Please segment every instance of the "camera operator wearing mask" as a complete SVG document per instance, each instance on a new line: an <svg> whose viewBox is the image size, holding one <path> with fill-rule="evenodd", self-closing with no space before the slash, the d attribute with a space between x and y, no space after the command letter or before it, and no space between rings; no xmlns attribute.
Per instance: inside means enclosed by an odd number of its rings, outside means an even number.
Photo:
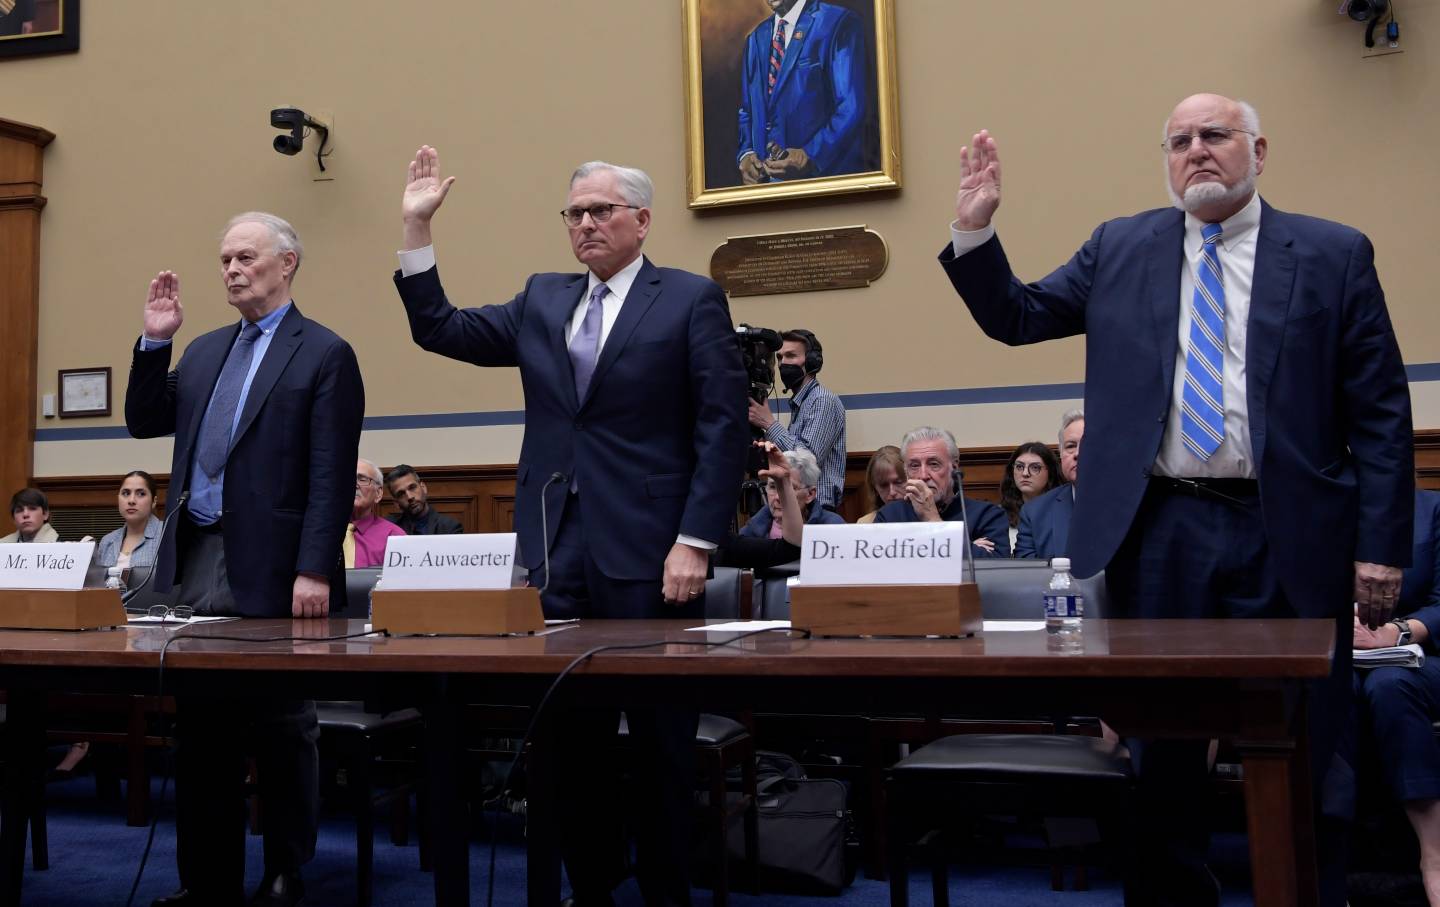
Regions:
<svg viewBox="0 0 1440 907"><path fill-rule="evenodd" d="M816 493L816 504L837 513L844 490L846 449L844 408L838 397L819 383L816 376L823 366L823 348L813 333L802 328L783 332L778 359L781 382L792 395L790 403L791 417L788 427L782 426L765 403L749 402L749 422L782 451L805 449L813 453L822 470Z"/></svg>

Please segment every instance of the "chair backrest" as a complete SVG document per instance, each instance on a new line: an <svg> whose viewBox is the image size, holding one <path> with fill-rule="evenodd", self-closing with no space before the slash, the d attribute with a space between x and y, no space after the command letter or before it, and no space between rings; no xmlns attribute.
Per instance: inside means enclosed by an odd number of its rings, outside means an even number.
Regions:
<svg viewBox="0 0 1440 907"><path fill-rule="evenodd" d="M1035 620L1044 619L1042 594L1050 579L1051 571L1048 561L1037 559L977 559L975 563L976 580L980 590L983 616L988 619L1008 619ZM1076 580L1084 599L1084 614L1088 619L1105 617L1108 603L1104 574L1103 570L1093 577Z"/></svg>
<svg viewBox="0 0 1440 907"><path fill-rule="evenodd" d="M787 581L790 577L799 575L800 561L793 561L788 563L756 571L754 598L756 605L755 619L768 620L788 620L790 616L789 589Z"/></svg>
<svg viewBox="0 0 1440 907"><path fill-rule="evenodd" d="M378 566L370 568L352 568L346 570L346 607L342 613L329 615L334 618L367 620L370 615L370 594L379 578L381 570Z"/></svg>
<svg viewBox="0 0 1440 907"><path fill-rule="evenodd" d="M714 567L712 577L706 581L705 596L705 619L735 620L741 618L741 606L742 584L746 577L743 569L736 567Z"/></svg>

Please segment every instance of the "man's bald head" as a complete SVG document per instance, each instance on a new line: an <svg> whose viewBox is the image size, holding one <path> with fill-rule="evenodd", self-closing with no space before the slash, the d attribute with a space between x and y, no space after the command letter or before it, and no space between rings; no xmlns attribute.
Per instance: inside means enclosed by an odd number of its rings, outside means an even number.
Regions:
<svg viewBox="0 0 1440 907"><path fill-rule="evenodd" d="M1166 149L1167 189L1175 206L1207 222L1220 222L1238 212L1253 196L1256 177L1263 171L1268 145L1260 130L1259 117L1253 106L1243 101L1212 93L1190 95L1178 104L1167 119L1163 134Z"/></svg>

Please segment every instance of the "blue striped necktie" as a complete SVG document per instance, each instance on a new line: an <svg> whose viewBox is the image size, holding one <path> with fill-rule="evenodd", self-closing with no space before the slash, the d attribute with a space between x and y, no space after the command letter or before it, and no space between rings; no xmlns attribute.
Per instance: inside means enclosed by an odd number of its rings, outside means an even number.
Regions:
<svg viewBox="0 0 1440 907"><path fill-rule="evenodd" d="M1225 301L1223 279L1218 253L1222 230L1221 225L1211 223L1202 227L1203 249L1197 272L1193 297L1182 400L1181 427L1183 441L1187 450L1202 461L1207 461L1224 442L1224 402L1222 378L1225 346Z"/></svg>

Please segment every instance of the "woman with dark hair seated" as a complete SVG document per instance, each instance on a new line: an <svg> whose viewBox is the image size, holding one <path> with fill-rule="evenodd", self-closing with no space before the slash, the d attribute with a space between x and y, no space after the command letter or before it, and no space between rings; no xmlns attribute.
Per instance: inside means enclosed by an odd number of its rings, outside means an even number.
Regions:
<svg viewBox="0 0 1440 907"><path fill-rule="evenodd" d="M153 565L158 553L158 537L162 522L153 513L155 501L155 481L149 473L135 469L125 475L117 496L118 508L124 524L101 538L96 555L96 562L104 566L124 568Z"/></svg>
<svg viewBox="0 0 1440 907"><path fill-rule="evenodd" d="M866 513L856 521L860 524L872 523L879 509L890 502L903 499L906 478L903 458L900 449L893 445L885 445L875 451L867 464L865 484L862 490L862 500Z"/></svg>
<svg viewBox="0 0 1440 907"><path fill-rule="evenodd" d="M1001 505L1008 518L1011 551L1015 550L1021 508L1030 500L1065 483L1057 457L1046 444L1036 441L1021 443L1012 453L1007 461L1000 485Z"/></svg>
<svg viewBox="0 0 1440 907"><path fill-rule="evenodd" d="M1411 567L1405 569L1401 592L1395 608L1396 619L1372 631L1355 618L1353 648L1368 649L1414 643L1422 646L1427 656L1418 668L1386 667L1355 671L1355 685L1361 713L1359 728L1369 731L1385 778L1415 831L1420 845L1420 868L1429 905L1440 907L1440 747L1432 725L1440 716L1440 594L1440 492L1417 489L1415 493L1414 550Z"/></svg>

